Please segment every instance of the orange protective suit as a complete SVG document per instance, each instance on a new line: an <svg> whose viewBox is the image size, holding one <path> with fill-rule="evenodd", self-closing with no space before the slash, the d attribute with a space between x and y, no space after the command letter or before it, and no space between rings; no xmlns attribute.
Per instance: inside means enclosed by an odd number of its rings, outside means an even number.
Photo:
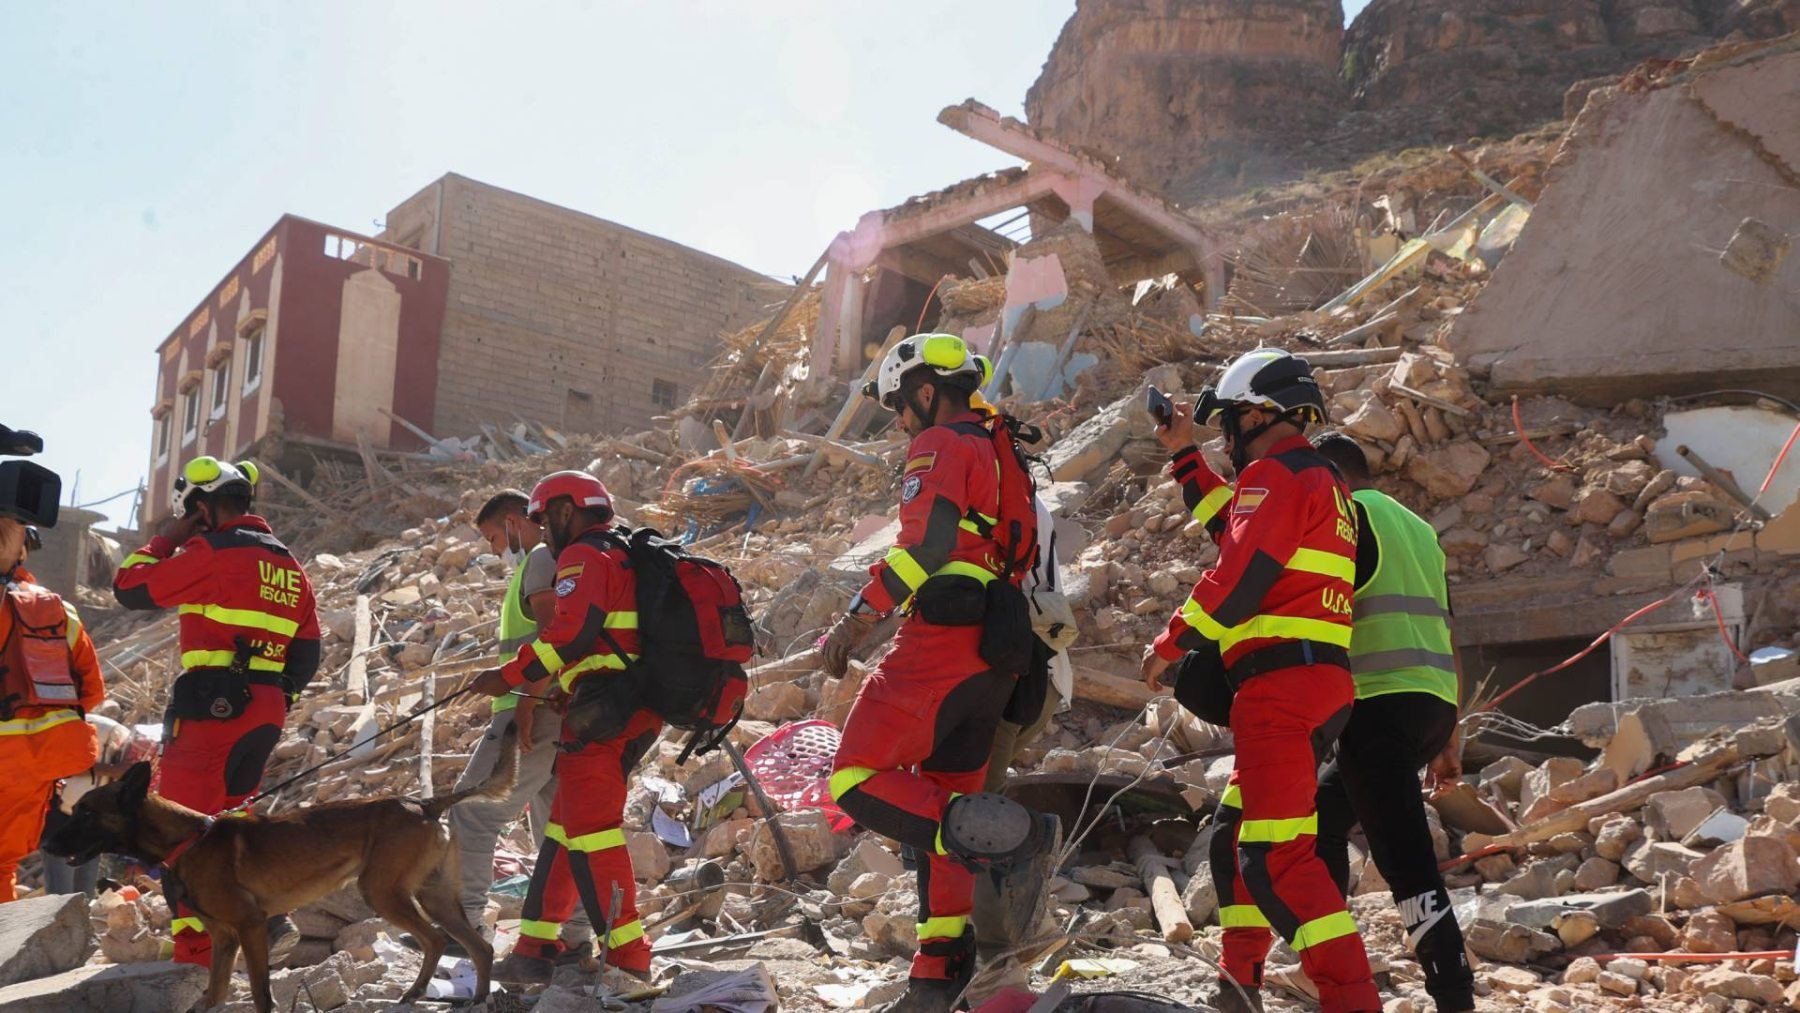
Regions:
<svg viewBox="0 0 1800 1013"><path fill-rule="evenodd" d="M0 789L0 902L15 900L15 875L18 862L37 848L56 781L90 770L98 760L97 734L82 716L106 699L97 653L74 608L35 584L35 578L22 567L15 571L0 605L0 658L13 656L20 639L53 627L62 631L74 698L67 703L32 703L31 677L8 666L4 690L0 692ZM53 606L60 606L64 615L55 617Z"/></svg>

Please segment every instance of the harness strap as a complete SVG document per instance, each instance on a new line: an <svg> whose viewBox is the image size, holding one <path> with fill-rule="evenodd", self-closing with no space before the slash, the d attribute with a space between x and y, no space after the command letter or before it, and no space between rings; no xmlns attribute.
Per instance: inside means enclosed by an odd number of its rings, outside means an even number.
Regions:
<svg viewBox="0 0 1800 1013"><path fill-rule="evenodd" d="M176 845L159 864L164 869L172 869L175 864L189 849L200 841L213 828L217 821L215 817L208 816L203 818L202 826L194 833Z"/></svg>

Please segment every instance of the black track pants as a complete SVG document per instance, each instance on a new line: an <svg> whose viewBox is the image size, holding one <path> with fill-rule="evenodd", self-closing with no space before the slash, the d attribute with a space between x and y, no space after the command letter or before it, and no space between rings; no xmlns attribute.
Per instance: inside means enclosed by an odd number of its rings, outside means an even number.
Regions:
<svg viewBox="0 0 1800 1013"><path fill-rule="evenodd" d="M1428 693L1398 693L1357 700L1339 742L1337 758L1322 770L1316 803L1319 815L1318 852L1343 890L1349 887L1348 833L1358 821L1362 824L1375 866L1388 883L1412 945L1427 977L1427 989L1441 1011L1473 1009L1473 977L1465 956L1462 935L1453 913L1432 843L1417 773L1447 744L1457 718L1456 707Z"/></svg>

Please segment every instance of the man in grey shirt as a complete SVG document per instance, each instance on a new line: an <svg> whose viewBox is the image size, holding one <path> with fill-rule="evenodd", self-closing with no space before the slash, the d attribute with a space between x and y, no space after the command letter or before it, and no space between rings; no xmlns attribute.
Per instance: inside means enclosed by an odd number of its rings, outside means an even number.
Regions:
<svg viewBox="0 0 1800 1013"><path fill-rule="evenodd" d="M499 835L528 808L534 844L540 849L545 838L555 789L554 767L561 727L561 715L536 700L509 694L495 698L489 727L456 785L457 791L488 778L497 763L501 739L508 726L518 725L520 755L516 784L506 799L494 802L469 801L450 810L449 817L459 851L461 902L471 922L490 935L482 919L493 878L493 859ZM477 515L476 525L493 551L514 567L502 606L499 624L499 654L504 661L536 637L540 625L548 624L555 612L555 555L543 541L541 528L526 517L527 495L509 488L491 497ZM563 930L572 960L581 956L592 933L585 911L578 909Z"/></svg>

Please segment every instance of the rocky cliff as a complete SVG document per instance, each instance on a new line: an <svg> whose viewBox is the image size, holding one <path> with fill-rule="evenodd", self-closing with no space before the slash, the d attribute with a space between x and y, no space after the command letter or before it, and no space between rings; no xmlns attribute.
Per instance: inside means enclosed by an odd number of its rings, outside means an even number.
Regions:
<svg viewBox="0 0 1800 1013"><path fill-rule="evenodd" d="M1025 101L1030 122L1072 142L1096 148L1118 158L1122 169L1136 178L1165 184L1201 172L1239 181L1281 173L1294 166L1305 139L1331 127L1349 99L1338 75L1343 28L1340 0L1080 0Z"/></svg>
<svg viewBox="0 0 1800 1013"><path fill-rule="evenodd" d="M1373 0L1345 32L1337 0L1079 0L1025 101L1029 120L1064 140L1109 152L1133 176L1188 200L1293 177L1302 168L1338 168L1373 152L1509 134L1565 115L1565 94L1576 112L1590 82L1622 73L1644 59L1688 54L1723 38L1764 38L1800 29L1800 0Z"/></svg>

